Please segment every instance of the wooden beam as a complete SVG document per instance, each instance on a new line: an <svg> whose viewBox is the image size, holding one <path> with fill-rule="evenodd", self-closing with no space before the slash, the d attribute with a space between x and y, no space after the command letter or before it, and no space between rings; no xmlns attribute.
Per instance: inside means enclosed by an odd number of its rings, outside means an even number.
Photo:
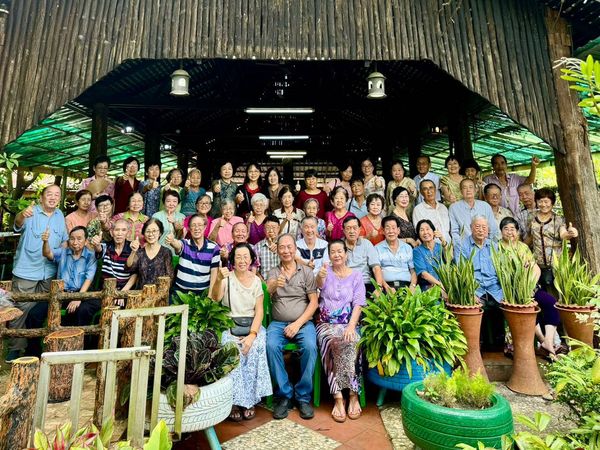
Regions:
<svg viewBox="0 0 600 450"><path fill-rule="evenodd" d="M146 124L146 132L144 138L144 166L146 171L150 164L161 162L160 147L160 141L161 139L160 132L157 121L154 119L149 119Z"/></svg>
<svg viewBox="0 0 600 450"><path fill-rule="evenodd" d="M92 124L89 157L89 174L91 177L94 173L94 162L97 157L101 155L107 155L107 141L108 119L108 109L105 104L98 103L93 105L92 118Z"/></svg>
<svg viewBox="0 0 600 450"><path fill-rule="evenodd" d="M449 119L449 137L451 148L453 148L455 157L461 162L473 158L473 151L470 133L469 121L466 113L459 113L457 114L450 114Z"/></svg>
<svg viewBox="0 0 600 450"><path fill-rule="evenodd" d="M569 89L568 83L560 78L560 71L553 70L554 87L560 121L556 126L560 127L558 134L562 136L565 155L555 149L555 157L558 186L567 223L571 222L579 231L578 246L593 272L600 273L600 222L597 218L600 207L600 198L592 160L588 132L588 125L578 104L578 93ZM568 22L556 11L546 7L545 21L548 31L549 57L551 62L558 60L562 57L570 57L572 50L572 40Z"/></svg>

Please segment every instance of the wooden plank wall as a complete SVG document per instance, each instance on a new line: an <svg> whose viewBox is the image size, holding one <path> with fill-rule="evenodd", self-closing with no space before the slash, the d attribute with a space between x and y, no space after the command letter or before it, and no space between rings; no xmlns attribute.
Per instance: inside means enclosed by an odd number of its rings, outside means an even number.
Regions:
<svg viewBox="0 0 600 450"><path fill-rule="evenodd" d="M548 53L544 6L533 0L289 0L19 0L12 3L5 28L4 46L0 46L0 147L10 141L80 93L124 60L134 58L201 58L224 57L267 59L294 59L407 60L430 59L469 88L479 94L557 149L563 151L562 141L557 134L558 117Z"/></svg>

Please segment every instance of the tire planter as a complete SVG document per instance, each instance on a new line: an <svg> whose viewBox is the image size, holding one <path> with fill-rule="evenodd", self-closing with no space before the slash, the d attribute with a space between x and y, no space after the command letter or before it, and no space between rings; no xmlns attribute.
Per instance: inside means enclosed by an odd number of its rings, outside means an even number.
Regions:
<svg viewBox="0 0 600 450"><path fill-rule="evenodd" d="M433 404L419 397L416 390L423 390L423 382L410 383L403 391L401 406L403 427L407 436L415 445L424 450L447 450L456 449L456 444L465 443L477 448L478 442L484 443L486 447L501 449L501 437L514 432L512 411L509 402L498 393L494 394L491 407L480 410L469 410L449 408Z"/></svg>
<svg viewBox="0 0 600 450"><path fill-rule="evenodd" d="M439 369L433 365L431 366L431 370L427 372L423 371L425 370L412 359L412 378L410 378L405 364L403 365L398 373L392 377L386 376L381 376L378 372L377 368L372 368L367 371L367 379L372 383L381 388L397 391L402 391L404 387L413 382L423 380L427 374L439 372ZM452 369L446 362L443 367L448 374L451 374Z"/></svg>
<svg viewBox="0 0 600 450"><path fill-rule="evenodd" d="M233 386L231 378L227 376L216 382L200 388L200 397L198 401L191 404L183 410L182 423L182 432L190 432L202 430L209 428L225 420L230 414L233 402ZM161 393L160 398L158 414L158 420L164 420L171 431L174 431L175 413L174 409L170 406L165 395ZM149 427L149 422L146 422L146 426Z"/></svg>

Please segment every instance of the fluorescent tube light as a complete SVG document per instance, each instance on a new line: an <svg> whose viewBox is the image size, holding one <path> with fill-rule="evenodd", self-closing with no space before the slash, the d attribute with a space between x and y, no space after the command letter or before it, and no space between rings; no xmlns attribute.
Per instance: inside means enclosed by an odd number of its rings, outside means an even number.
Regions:
<svg viewBox="0 0 600 450"><path fill-rule="evenodd" d="M265 108L261 107L248 107L250 108L245 108L245 112L249 114L310 114L314 112L314 108L295 108L291 107L283 108L269 107Z"/></svg>
<svg viewBox="0 0 600 450"><path fill-rule="evenodd" d="M261 140L308 140L310 136L306 135L262 135L258 137Z"/></svg>

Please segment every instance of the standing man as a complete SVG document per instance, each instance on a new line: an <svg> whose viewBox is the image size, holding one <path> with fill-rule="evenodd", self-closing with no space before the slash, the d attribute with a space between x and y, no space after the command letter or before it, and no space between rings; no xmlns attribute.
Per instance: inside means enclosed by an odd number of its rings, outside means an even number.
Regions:
<svg viewBox="0 0 600 450"><path fill-rule="evenodd" d="M541 160L536 156L532 157L531 164L531 168L528 177L524 177L516 174L507 172L507 159L501 154L496 154L491 157L491 162L494 172L483 179L486 184L493 183L499 186L502 194L501 205L511 210L513 215L517 215L519 211L519 203L518 186L522 184L527 184L531 185L535 182L536 176L536 170Z"/></svg>
<svg viewBox="0 0 600 450"><path fill-rule="evenodd" d="M500 222L506 217L513 217L513 213L509 209L504 207L500 205L502 193L500 187L493 183L489 183L484 188L484 195L486 202L490 205L497 225L500 229Z"/></svg>
<svg viewBox="0 0 600 450"><path fill-rule="evenodd" d="M430 180L423 180L420 184L420 194L424 201L420 203L414 208L412 218L415 228L419 221L424 220L430 220L435 227L435 229L440 231L447 242L451 242L450 229L450 222L448 209L444 204L436 200L436 188L434 182Z"/></svg>
<svg viewBox="0 0 600 450"><path fill-rule="evenodd" d="M531 184L520 184L517 189L521 206L519 212L516 216L519 226L519 230L521 241L525 242L529 234L530 227L530 223L534 216L536 211L535 194Z"/></svg>
<svg viewBox="0 0 600 450"><path fill-rule="evenodd" d="M440 186L440 180L439 176L432 172L430 172L431 166L431 161L429 156L425 155L420 155L417 159L416 165L418 174L414 179L417 188L420 192L420 183L424 180L430 180L434 183L436 190L435 197L437 201L441 201ZM421 203L423 201L423 197L420 193L417 199L417 203Z"/></svg>
<svg viewBox="0 0 600 450"><path fill-rule="evenodd" d="M313 376L317 356L316 331L312 319L318 307L318 296L315 276L309 267L297 264L295 260L296 250L295 236L284 234L278 238L277 245L281 265L271 270L268 277L267 286L271 298L273 320L267 328L267 353L270 372L276 386L273 419L282 419L288 416L288 410L292 408L292 398L296 398L301 419L310 419L314 417L314 410L310 403L313 390ZM290 342L296 342L300 348L300 378L294 387L291 383L285 368L282 348Z"/></svg>
<svg viewBox="0 0 600 450"><path fill-rule="evenodd" d="M54 248L59 247L68 237L63 213L58 208L61 197L60 187L56 185L49 185L43 189L40 200L40 204L33 203L15 216L14 231L21 234L14 260L12 286L13 292L28 293L48 292L50 288L50 281L56 277L57 266L42 256L43 243L41 239L42 234L49 229L48 244ZM9 323L10 328L24 328L29 311L35 306L37 302L20 302L15 305L23 311L23 315ZM25 349L28 341L24 338L10 339L7 361L18 358Z"/></svg>
<svg viewBox="0 0 600 450"><path fill-rule="evenodd" d="M473 180L466 178L461 181L460 186L461 192L463 199L452 204L449 209L452 240L454 244L459 244L464 236L469 236L471 233L471 224L475 216L483 216L488 220L490 235L496 241L499 237L499 230L495 220L493 212L489 204L483 201L475 200L475 184Z"/></svg>

